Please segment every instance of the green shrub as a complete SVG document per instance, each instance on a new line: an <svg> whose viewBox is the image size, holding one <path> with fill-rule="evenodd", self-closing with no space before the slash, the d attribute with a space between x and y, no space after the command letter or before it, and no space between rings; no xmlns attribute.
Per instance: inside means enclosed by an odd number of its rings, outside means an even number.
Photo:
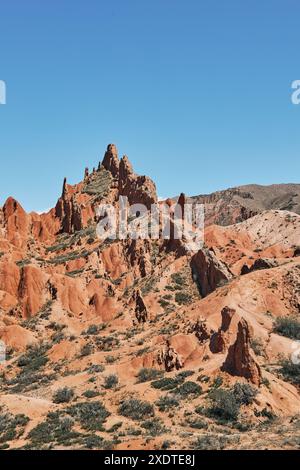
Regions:
<svg viewBox="0 0 300 470"><path fill-rule="evenodd" d="M93 398L99 395L99 392L95 390L89 390L91 389L87 390L82 394L87 398Z"/></svg>
<svg viewBox="0 0 300 470"><path fill-rule="evenodd" d="M163 412L165 411L169 411L170 408L178 407L179 405L179 401L173 396L168 395L164 396L161 396L157 402L155 403L158 407L159 411Z"/></svg>
<svg viewBox="0 0 300 470"><path fill-rule="evenodd" d="M121 403L119 407L119 413L123 416L136 420L142 420L146 418L153 417L154 415L154 410L153 405L147 402L136 399L128 399Z"/></svg>
<svg viewBox="0 0 300 470"><path fill-rule="evenodd" d="M146 421L141 424L141 427L145 429L151 436L157 436L162 434L167 431L166 430L161 421L157 418L152 418L154 419L148 420Z"/></svg>
<svg viewBox="0 0 300 470"><path fill-rule="evenodd" d="M184 381L182 380L175 379L177 378L165 377L152 382L151 383L151 387L155 388L156 389L167 390L171 390L175 388Z"/></svg>
<svg viewBox="0 0 300 470"><path fill-rule="evenodd" d="M248 405L252 404L255 398L258 393L258 390L250 385L246 383L236 382L233 388L233 392L234 396L238 403L242 405Z"/></svg>
<svg viewBox="0 0 300 470"><path fill-rule="evenodd" d="M101 447L103 443L103 438L96 435L89 435L84 438L84 446L89 449L100 448L102 448Z"/></svg>
<svg viewBox="0 0 300 470"><path fill-rule="evenodd" d="M293 339L299 340L300 338L300 320L296 317L278 317L275 321L273 329L274 332L286 337Z"/></svg>
<svg viewBox="0 0 300 470"><path fill-rule="evenodd" d="M198 418L194 419L188 419L186 423L185 423L186 425L195 429L206 429L208 428L208 424L203 420Z"/></svg>
<svg viewBox="0 0 300 470"><path fill-rule="evenodd" d="M295 385L300 385L300 364L296 364L292 362L293 361L287 359L283 359L280 363L280 367L279 371L285 380Z"/></svg>
<svg viewBox="0 0 300 470"><path fill-rule="evenodd" d="M106 389L110 389L115 388L118 384L118 379L117 375L113 374L112 374L105 377L104 384L104 388Z"/></svg>
<svg viewBox="0 0 300 470"><path fill-rule="evenodd" d="M86 343L86 344L82 346L80 353L80 356L83 357L90 355L93 351L93 348L91 344L90 343Z"/></svg>
<svg viewBox="0 0 300 470"><path fill-rule="evenodd" d="M211 386L214 389L216 389L220 387L223 383L223 378L221 376L217 376L214 380Z"/></svg>
<svg viewBox="0 0 300 470"><path fill-rule="evenodd" d="M68 414L80 423L81 427L89 431L99 431L103 430L103 424L107 418L110 414L101 402L84 402L73 405L65 410L67 414Z"/></svg>
<svg viewBox="0 0 300 470"><path fill-rule="evenodd" d="M179 372L176 377L178 381L179 380L184 379L193 375L194 375L194 371L190 370L186 370Z"/></svg>
<svg viewBox="0 0 300 470"><path fill-rule="evenodd" d="M193 395L194 397L199 396L202 392L202 387L198 384L194 382L190 381L187 381L174 390L174 392L184 398L189 397L187 396Z"/></svg>
<svg viewBox="0 0 300 470"><path fill-rule="evenodd" d="M88 368L88 372L91 374L96 373L100 373L104 371L105 369L104 365L100 364L94 364L92 365Z"/></svg>
<svg viewBox="0 0 300 470"><path fill-rule="evenodd" d="M91 325L87 328L86 333L88 335L94 335L98 334L99 330L98 326L93 324L94 325Z"/></svg>
<svg viewBox="0 0 300 470"><path fill-rule="evenodd" d="M192 299L190 295L188 293L182 292L176 292L175 297L175 301L180 305L186 305L190 303Z"/></svg>
<svg viewBox="0 0 300 470"><path fill-rule="evenodd" d="M263 356L265 355L264 346L263 342L262 342L261 338L253 338L251 341L251 346L255 354L259 356Z"/></svg>
<svg viewBox="0 0 300 470"><path fill-rule="evenodd" d="M74 396L74 392L72 388L67 387L63 387L65 388L58 389L55 393L53 397L53 402L57 404L62 403L67 403L71 401Z"/></svg>
<svg viewBox="0 0 300 470"><path fill-rule="evenodd" d="M212 404L208 411L209 416L216 418L220 420L229 421L236 421L239 415L240 405L236 399L235 395L231 390L227 390L219 388L214 390L210 393L210 397L212 401Z"/></svg>
<svg viewBox="0 0 300 470"><path fill-rule="evenodd" d="M171 275L171 279L173 283L177 284L179 286L184 286L186 282L183 276L179 273L175 273Z"/></svg>
<svg viewBox="0 0 300 470"><path fill-rule="evenodd" d="M19 414L14 416L9 413L0 413L0 444L2 444L15 439L19 437L24 433L24 429L28 422L29 422L29 418L23 414Z"/></svg>
<svg viewBox="0 0 300 470"><path fill-rule="evenodd" d="M226 437L221 435L202 435L204 436L199 436L192 446L192 449L199 450L222 450L225 448L227 441Z"/></svg>
<svg viewBox="0 0 300 470"><path fill-rule="evenodd" d="M70 418L62 416L59 412L49 412L46 421L40 423L34 428L29 432L28 437L36 449L43 445L49 443L56 443L66 445L71 444L73 440L77 438L80 435L77 433L72 431L73 422Z"/></svg>
<svg viewBox="0 0 300 470"><path fill-rule="evenodd" d="M138 381L138 383L143 383L155 379L163 374L163 372L159 370L148 368L142 368L138 373L137 377Z"/></svg>
<svg viewBox="0 0 300 470"><path fill-rule="evenodd" d="M28 372L38 370L44 366L48 362L48 358L44 355L49 347L45 345L39 346L32 346L27 349L26 353L19 358L17 362L17 365Z"/></svg>

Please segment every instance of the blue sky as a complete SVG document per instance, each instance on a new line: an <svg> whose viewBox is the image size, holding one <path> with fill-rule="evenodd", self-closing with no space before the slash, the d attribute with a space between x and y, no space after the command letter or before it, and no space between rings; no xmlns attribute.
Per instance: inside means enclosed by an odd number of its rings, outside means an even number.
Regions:
<svg viewBox="0 0 300 470"><path fill-rule="evenodd" d="M85 166L93 167L102 159L106 145L111 142L116 143L120 153L128 155L138 173L149 175L154 179L160 196L175 195L182 191L192 195L249 183L268 184L286 182L300 182L300 107L291 104L291 82L300 78L299 46L300 42L299 13L299 0L254 0L247 2L239 0L80 0L54 0L45 2L34 0L12 0L0 3L0 79L7 83L7 104L0 107L0 205L11 194L28 210L43 210L53 206L60 193L64 175L72 183L81 180Z"/></svg>

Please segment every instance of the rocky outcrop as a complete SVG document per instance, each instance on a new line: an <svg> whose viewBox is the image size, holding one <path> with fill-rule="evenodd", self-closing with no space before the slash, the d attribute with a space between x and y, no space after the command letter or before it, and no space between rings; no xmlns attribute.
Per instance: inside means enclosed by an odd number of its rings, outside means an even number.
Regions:
<svg viewBox="0 0 300 470"><path fill-rule="evenodd" d="M136 175L133 170L132 166L127 156L123 156L121 160L119 160L116 146L113 144L109 144L101 165L110 172L117 182L118 192L118 196L126 196L130 205L135 204L143 204L149 209L151 208L151 204L157 202L156 187L153 181L149 177Z"/></svg>
<svg viewBox="0 0 300 470"><path fill-rule="evenodd" d="M115 145L113 144L109 144L106 151L102 162L102 166L111 173L113 177L118 178L119 174L119 161L117 149ZM101 164L99 167L100 168Z"/></svg>
<svg viewBox="0 0 300 470"><path fill-rule="evenodd" d="M40 310L43 305L45 300L44 293L46 288L47 280L47 276L42 270L37 267L32 265L28 265L21 269L21 274L18 289L18 294L23 310L23 315L25 318L29 318L34 315Z"/></svg>
<svg viewBox="0 0 300 470"><path fill-rule="evenodd" d="M195 333L196 336L200 343L203 343L210 339L212 332L213 331L208 328L207 322L203 319L199 318L195 324L193 326L191 331Z"/></svg>
<svg viewBox="0 0 300 470"><path fill-rule="evenodd" d="M30 218L23 208L16 200L11 197L9 197L6 201L3 207L3 221L6 231L6 235L8 240L18 247L23 247L29 234L30 226Z"/></svg>
<svg viewBox="0 0 300 470"><path fill-rule="evenodd" d="M232 279L233 276L227 265L223 262L217 259L216 255L211 250L205 249L200 250L192 257L191 264L194 279L198 286L200 293L204 297L213 292L216 288Z"/></svg>
<svg viewBox="0 0 300 470"><path fill-rule="evenodd" d="M255 385L259 386L261 382L261 370L250 350L250 335L248 323L243 317L238 324L238 330L235 342L229 347L228 354L222 366L222 370L234 376L238 376L243 377L250 381Z"/></svg>
<svg viewBox="0 0 300 470"><path fill-rule="evenodd" d="M146 306L139 290L136 290L133 295L133 299L135 303L135 316L138 322L140 323L144 323L147 321L148 317L148 312Z"/></svg>
<svg viewBox="0 0 300 470"><path fill-rule="evenodd" d="M273 259L261 258L259 258L255 260L255 262L250 267L246 264L243 265L241 271L241 275L247 274L254 271L264 269L268 269L273 268L278 266L278 264L277 260Z"/></svg>
<svg viewBox="0 0 300 470"><path fill-rule="evenodd" d="M156 187L153 181L149 177L136 175L133 171L131 164L129 161L127 156L125 156L120 160L119 173L119 195L127 197L129 204L143 204L149 209L151 208L151 204L157 203Z"/></svg>
<svg viewBox="0 0 300 470"><path fill-rule="evenodd" d="M221 310L222 321L221 326L218 331L212 334L210 342L210 348L213 353L224 353L228 347L229 341L229 334L228 334L232 319L236 312L235 310L230 308L226 306Z"/></svg>
<svg viewBox="0 0 300 470"><path fill-rule="evenodd" d="M167 341L166 346L163 350L159 352L158 357L158 363L159 365L163 365L166 371L168 372L173 370L177 370L181 369L184 365L184 361L181 355L177 353L177 351L171 346L169 341Z"/></svg>
<svg viewBox="0 0 300 470"><path fill-rule="evenodd" d="M82 213L80 205L76 202L76 194L69 193L67 183L65 178L64 180L62 194L57 203L55 209L55 214L57 218L59 218L61 225L61 232L66 233L72 233L81 230L83 227Z"/></svg>

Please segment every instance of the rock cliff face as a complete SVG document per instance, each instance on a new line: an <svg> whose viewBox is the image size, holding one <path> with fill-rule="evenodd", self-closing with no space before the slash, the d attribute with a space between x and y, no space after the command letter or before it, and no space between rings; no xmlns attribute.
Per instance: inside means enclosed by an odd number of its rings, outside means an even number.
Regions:
<svg viewBox="0 0 300 470"><path fill-rule="evenodd" d="M96 229L100 216L97 209L101 203L112 205L118 214L120 196L127 196L130 204L145 204L148 209L144 217L148 225L149 207L157 201L155 186L150 178L136 175L126 155L120 159L115 145L110 143L101 162L91 171L85 168L82 181L71 186L65 178L62 192L55 207L45 214L27 213L17 201L10 197L0 209L0 340L7 350L7 361L0 364L1 407L14 415L27 414L30 420L21 440L11 440L8 445L15 448L24 443L34 448L36 442L32 436L38 436L40 447L64 448L60 431L51 435L30 431L43 422L42 430L66 421L74 432L66 433L71 447L86 448L88 443L132 449L138 447L161 448L167 439L174 448L191 448L192 431L198 423L194 418L194 409L207 411L216 386L231 393L237 383L242 390L251 391L250 384L258 389L255 402L241 405L239 420L251 423L253 436L257 425L272 413L289 420L300 412L300 394L293 377L287 376L278 362L280 355L289 358L295 341L273 330L277 317L283 317L288 324L298 318L300 310L300 260L299 256L300 216L285 207L298 208L296 190L287 198L287 188L258 189L254 188L231 190L203 197L208 214L204 248L196 252L186 249L185 240L175 239L174 199L165 200L171 228L169 239L162 239L163 227L158 223L158 238L98 238ZM119 417L123 401L138 400L151 402L155 416L135 422L136 439L130 434L131 416ZM88 424L99 401L110 413L106 423L99 425L92 439L77 419L82 410L92 409ZM72 387L75 399L69 403L54 403L57 389ZM188 196L181 194L178 203L184 217L185 204L191 202ZM204 428L213 426L212 417L203 412ZM129 214L126 221L133 224L140 220L137 214ZM74 405L77 410L70 422L68 413ZM116 375L119 383L109 387ZM111 440L112 428L117 439ZM256 432L261 437L261 426Z"/></svg>
<svg viewBox="0 0 300 470"><path fill-rule="evenodd" d="M55 214L61 222L61 232L70 234L83 229L83 223L81 209L80 205L77 203L75 194L69 193L67 183L65 178L63 185L63 189L61 198L57 202L55 210Z"/></svg>
<svg viewBox="0 0 300 470"><path fill-rule="evenodd" d="M204 297L215 290L219 286L224 283L228 282L232 278L232 274L226 264L217 259L214 253L210 250L206 249L201 249L198 253L194 255L191 261L191 265L193 272L193 276L199 287L200 293Z"/></svg>

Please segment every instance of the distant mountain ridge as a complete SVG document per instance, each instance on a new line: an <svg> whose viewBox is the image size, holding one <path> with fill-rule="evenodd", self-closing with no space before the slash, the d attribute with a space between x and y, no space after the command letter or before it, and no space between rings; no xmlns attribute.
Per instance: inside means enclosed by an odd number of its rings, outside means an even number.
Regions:
<svg viewBox="0 0 300 470"><path fill-rule="evenodd" d="M266 210L285 210L300 214L300 184L277 184L266 186L251 184L215 192L207 195L199 195L189 198L190 201L205 204L206 216L206 224L229 225L240 222L249 218Z"/></svg>

